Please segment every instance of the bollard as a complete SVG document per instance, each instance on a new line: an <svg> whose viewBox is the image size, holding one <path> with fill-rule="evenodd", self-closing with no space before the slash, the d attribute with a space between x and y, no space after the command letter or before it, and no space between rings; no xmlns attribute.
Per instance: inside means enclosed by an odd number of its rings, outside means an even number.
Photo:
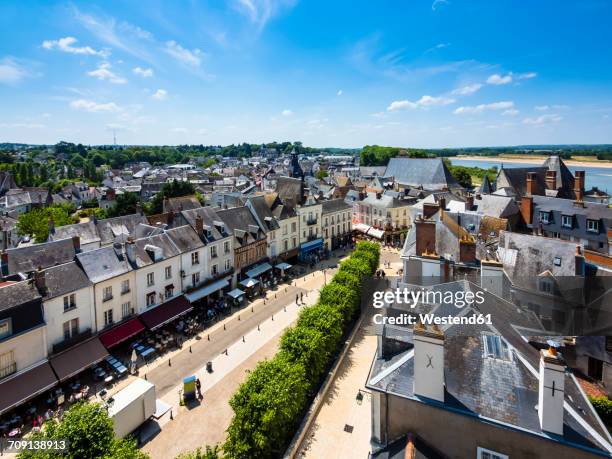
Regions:
<svg viewBox="0 0 612 459"><path fill-rule="evenodd" d="M168 365L170 368L171 364L171 359L169 359L168 361Z"/></svg>
<svg viewBox="0 0 612 459"><path fill-rule="evenodd" d="M273 321L274 321L274 317L272 314L271 319Z"/></svg>
<svg viewBox="0 0 612 459"><path fill-rule="evenodd" d="M207 335L207 340L210 341L210 334Z"/></svg>
<svg viewBox="0 0 612 459"><path fill-rule="evenodd" d="M243 334L242 339L243 344L245 342L245 338Z"/></svg>
<svg viewBox="0 0 612 459"><path fill-rule="evenodd" d="M190 345L189 348L189 352L192 353L192 349Z"/></svg>
<svg viewBox="0 0 612 459"><path fill-rule="evenodd" d="M274 295L275 300L277 297L276 292Z"/></svg>
<svg viewBox="0 0 612 459"><path fill-rule="evenodd" d="M224 332L226 329L226 324L224 324L223 326Z"/></svg>
<svg viewBox="0 0 612 459"><path fill-rule="evenodd" d="M258 323L257 330L260 331L260 326Z"/></svg>
<svg viewBox="0 0 612 459"><path fill-rule="evenodd" d="M254 308L252 306L251 308L251 312L253 313L254 312Z"/></svg>
<svg viewBox="0 0 612 459"><path fill-rule="evenodd" d="M238 319L239 322L241 319L239 314Z"/></svg>
<svg viewBox="0 0 612 459"><path fill-rule="evenodd" d="M284 312L287 312L286 307L285 305L284 310Z"/></svg>
<svg viewBox="0 0 612 459"><path fill-rule="evenodd" d="M174 419L173 416L173 412L171 408L170 413L170 419L173 420Z"/></svg>
<svg viewBox="0 0 612 459"><path fill-rule="evenodd" d="M228 350L226 347L225 352L226 357L228 354Z"/></svg>
<svg viewBox="0 0 612 459"><path fill-rule="evenodd" d="M144 379L147 380L147 375L145 372Z"/></svg>

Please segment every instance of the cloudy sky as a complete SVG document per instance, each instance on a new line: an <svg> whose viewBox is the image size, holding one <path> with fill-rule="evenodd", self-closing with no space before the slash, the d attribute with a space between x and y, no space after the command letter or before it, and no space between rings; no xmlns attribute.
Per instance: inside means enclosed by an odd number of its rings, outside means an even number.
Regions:
<svg viewBox="0 0 612 459"><path fill-rule="evenodd" d="M479 0L346 1L287 0L145 1L61 2L55 1L0 2L0 141L46 143L62 140L91 144L112 143L114 131L120 144L215 144L299 140L310 146L358 147L367 144L425 147L475 146L556 143L612 143L612 27L612 2L605 0L523 2Z"/></svg>

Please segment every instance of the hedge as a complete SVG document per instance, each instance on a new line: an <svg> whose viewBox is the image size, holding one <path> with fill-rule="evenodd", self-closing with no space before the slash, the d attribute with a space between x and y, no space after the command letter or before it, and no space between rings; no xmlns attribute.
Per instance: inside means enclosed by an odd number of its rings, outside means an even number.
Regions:
<svg viewBox="0 0 612 459"><path fill-rule="evenodd" d="M365 277L373 274L378 266L379 244L360 242L349 258L340 264L339 270L330 283L321 289L319 302L301 311L296 325L288 329L281 338L280 350L273 359L260 362L241 385L230 401L234 416L227 431L228 436L223 446L224 456L231 459L268 458L281 456L294 435L309 402L309 397L317 391L325 372L340 348L343 334L348 331L352 319L359 310L361 287Z"/></svg>
<svg viewBox="0 0 612 459"><path fill-rule="evenodd" d="M612 401L606 397L588 397L591 403L600 417L603 422L608 428L612 427Z"/></svg>

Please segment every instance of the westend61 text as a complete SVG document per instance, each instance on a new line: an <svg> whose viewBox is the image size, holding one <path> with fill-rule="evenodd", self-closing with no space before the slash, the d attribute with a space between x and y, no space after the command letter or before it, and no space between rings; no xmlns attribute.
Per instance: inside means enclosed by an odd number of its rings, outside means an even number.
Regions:
<svg viewBox="0 0 612 459"><path fill-rule="evenodd" d="M492 325L491 314L477 314L469 316L451 316L453 315L439 316L430 313L414 315L405 313L398 316L390 317L379 314L373 315L373 322L377 325L414 325L419 322L428 325L439 325L443 326L450 325Z"/></svg>

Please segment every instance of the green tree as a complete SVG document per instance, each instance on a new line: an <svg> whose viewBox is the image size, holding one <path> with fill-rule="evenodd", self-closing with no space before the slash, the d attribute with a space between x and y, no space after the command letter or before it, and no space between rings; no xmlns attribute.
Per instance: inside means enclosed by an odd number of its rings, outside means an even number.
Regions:
<svg viewBox="0 0 612 459"><path fill-rule="evenodd" d="M211 446L207 445L204 451L200 448L197 448L195 451L181 454L174 459L218 459L220 456L220 449L218 445Z"/></svg>
<svg viewBox="0 0 612 459"><path fill-rule="evenodd" d="M47 241L49 232L49 224L52 219L55 227L76 223L77 220L71 216L71 207L63 205L54 205L46 208L37 208L30 211L19 216L17 224L18 231L20 235L30 235L34 237L35 242L39 243Z"/></svg>
<svg viewBox="0 0 612 459"><path fill-rule="evenodd" d="M133 214L137 212L138 206L140 200L137 194L133 193L124 193L116 196L116 201L114 205L107 210L108 217L114 217Z"/></svg>
<svg viewBox="0 0 612 459"><path fill-rule="evenodd" d="M163 199L168 198L186 196L195 194L195 188L191 182L174 180L172 182L164 184L159 192L154 196L147 209L149 214L158 214L163 212Z"/></svg>
<svg viewBox="0 0 612 459"><path fill-rule="evenodd" d="M237 459L266 458L280 456L289 442L298 422L299 415L305 408L308 385L302 365L294 363L281 355L277 355L274 359L260 362L244 383L239 388L230 401L234 416L227 430L227 438L222 449L228 458Z"/></svg>
<svg viewBox="0 0 612 459"><path fill-rule="evenodd" d="M342 316L344 322L349 322L352 318L358 309L360 301L357 291L333 281L323 287L320 291L319 301L324 304L333 305Z"/></svg>
<svg viewBox="0 0 612 459"><path fill-rule="evenodd" d="M325 170L319 169L321 170L317 171L316 176L317 179L321 180L324 178L329 176L329 173Z"/></svg>

